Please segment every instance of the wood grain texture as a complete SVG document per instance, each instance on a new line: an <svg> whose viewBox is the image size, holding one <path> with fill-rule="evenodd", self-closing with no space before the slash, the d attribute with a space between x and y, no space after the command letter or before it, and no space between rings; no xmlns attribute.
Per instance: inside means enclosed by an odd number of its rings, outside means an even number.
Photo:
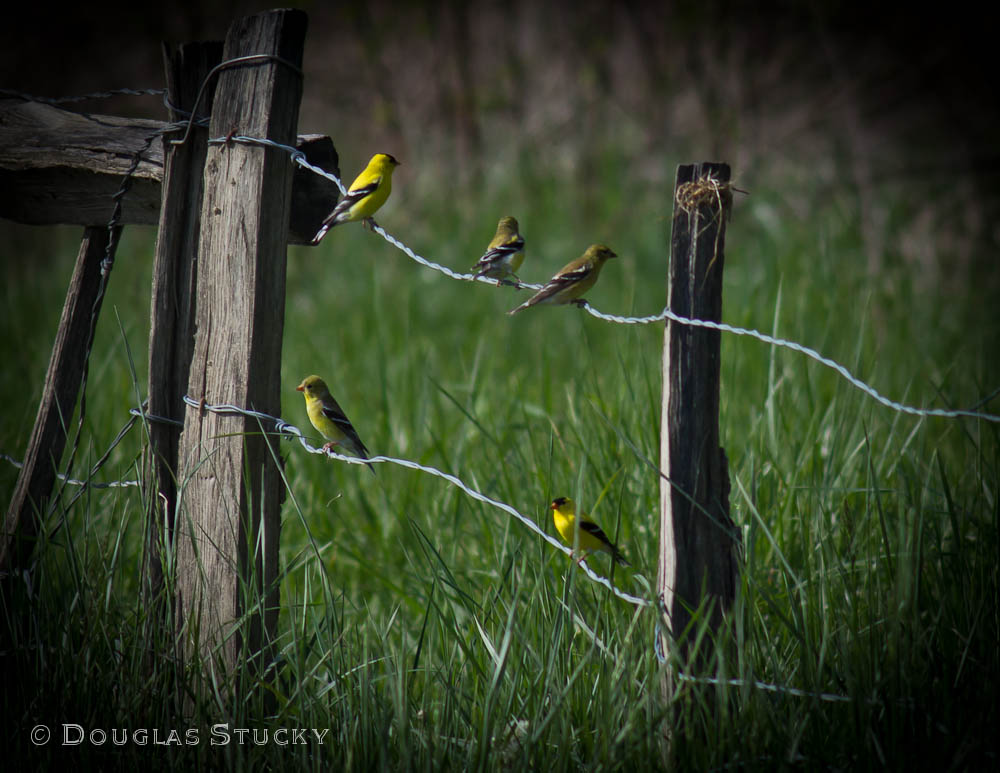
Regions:
<svg viewBox="0 0 1000 773"><path fill-rule="evenodd" d="M66 441L68 425L74 413L86 360L92 315L99 314L100 266L106 254L110 232L106 227L85 230L66 298L43 387L41 400L21 471L8 507L0 548L0 570L6 571L24 565L37 532L38 519L46 510ZM116 229L115 240L116 245L121 229Z"/></svg>
<svg viewBox="0 0 1000 773"><path fill-rule="evenodd" d="M179 453L182 487L177 522L177 607L180 626L199 633L198 645L203 655L214 650L225 673L233 673L245 658L266 659L264 652L277 615L277 554L281 489L277 443L265 440L257 421L187 408ZM272 149L233 144L207 148L197 283L196 335L187 393L210 404L228 403L277 415L280 411L280 367L285 295L285 264L293 168L286 154ZM269 61L225 70L219 77L209 135L223 136L232 130L289 144L294 138L302 86L301 73L283 63ZM254 54L275 54L301 67L306 18L300 11L272 11L240 20L231 27L225 45L224 60Z"/></svg>
<svg viewBox="0 0 1000 773"><path fill-rule="evenodd" d="M148 137L163 128L161 121L81 114L39 103L5 100L0 102L0 216L26 224L77 224L87 226L106 225L113 205L112 196L117 192L134 156ZM133 177L133 186L125 199L121 224L156 224L158 214L162 173L162 154L157 147L140 164Z"/></svg>
<svg viewBox="0 0 1000 773"><path fill-rule="evenodd" d="M691 620L691 612L704 601L712 603L712 626L716 628L735 594L735 550L739 537L729 516L729 484L727 458L719 443L720 332L667 322L664 337L660 469L662 473L660 499L661 520L658 589L665 603L667 631L678 638ZM710 195L688 210L675 203L672 232L668 308L680 316L721 322L724 257L725 215L718 199ZM726 164L705 163L678 167L676 193L684 185L708 175L727 183L731 172Z"/></svg>
<svg viewBox="0 0 1000 773"><path fill-rule="evenodd" d="M172 144L184 134L181 129L164 137L165 163L159 226L152 273L148 412L152 415L182 422L184 415L183 395L186 391L194 345L196 279L204 179L203 172L207 152L208 128L193 128L185 144ZM153 490L147 513L147 537L144 564L144 590L148 605L163 603L164 559L173 543L180 427L156 421L149 423L150 465L148 479ZM163 49L169 103L185 113L193 110L203 80L222 57L223 43L215 42L184 44L175 50ZM202 96L198 114L210 114L215 88L208 88ZM183 116L180 111L170 117L177 120ZM146 619L158 620L160 616L151 614Z"/></svg>
<svg viewBox="0 0 1000 773"><path fill-rule="evenodd" d="M30 225L77 224L84 227L106 225L113 207L112 196L117 192L134 156L147 137L163 130L167 122L71 112L51 105L0 99L0 217ZM309 244L324 218L335 206L339 193L335 183L297 166L289 227L289 244ZM163 145L157 140L144 156L133 178L133 184L123 202L122 225L157 225L160 221L161 185L164 173ZM293 143L313 165L339 174L337 153L329 136L311 134L296 137ZM226 136L231 127L212 137Z"/></svg>

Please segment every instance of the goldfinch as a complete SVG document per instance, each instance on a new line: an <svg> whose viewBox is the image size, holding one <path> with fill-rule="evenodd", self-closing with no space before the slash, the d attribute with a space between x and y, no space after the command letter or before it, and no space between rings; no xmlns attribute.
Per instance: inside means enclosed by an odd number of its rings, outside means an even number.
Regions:
<svg viewBox="0 0 1000 773"><path fill-rule="evenodd" d="M574 303L581 306L585 301L580 297L595 284L605 261L618 256L604 244L595 244L590 246L582 256L566 265L543 287L523 304L508 313L512 315L532 306L542 304L565 304Z"/></svg>
<svg viewBox="0 0 1000 773"><path fill-rule="evenodd" d="M335 399L331 395L325 382L319 376L313 375L303 380L296 390L304 393L307 413L312 424L328 442L323 446L324 450L328 450L335 446L340 445L354 455L367 460L369 454L353 426ZM374 466L368 462L369 469L375 474Z"/></svg>
<svg viewBox="0 0 1000 773"><path fill-rule="evenodd" d="M590 551L603 551L609 553L614 561L623 566L630 566L628 562L620 551L610 540L601 528L584 514L576 515L574 501L567 497L558 497L550 503L556 529L562 538L571 548L578 547L583 554L578 561L582 561Z"/></svg>
<svg viewBox="0 0 1000 773"><path fill-rule="evenodd" d="M489 244L487 250L470 270L474 273L476 278L483 276L499 279L502 284L507 276L513 276L518 285L519 281L516 272L524 261L525 256L524 252L525 240L520 234L517 220L509 215L499 220L495 235Z"/></svg>
<svg viewBox="0 0 1000 773"><path fill-rule="evenodd" d="M379 153L373 156L366 167L355 179L346 193L333 210L324 220L319 230L312 240L312 244L318 244L329 229L343 223L364 220L370 227L372 216L386 201L391 192L391 179L394 168L400 164L392 155Z"/></svg>

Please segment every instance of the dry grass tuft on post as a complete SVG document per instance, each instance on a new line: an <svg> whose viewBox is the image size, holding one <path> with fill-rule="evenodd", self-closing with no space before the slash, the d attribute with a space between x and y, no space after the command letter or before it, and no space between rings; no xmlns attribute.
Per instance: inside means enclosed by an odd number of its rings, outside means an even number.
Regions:
<svg viewBox="0 0 1000 773"><path fill-rule="evenodd" d="M716 212L722 212L726 219L731 212L733 185L728 180L723 181L711 176L707 176L691 181L682 183L676 186L674 199L675 203L682 211L690 216L696 215L699 208L704 206L715 207Z"/></svg>
<svg viewBox="0 0 1000 773"><path fill-rule="evenodd" d="M694 651L697 626L704 624L716 631L735 595L739 534L729 516L729 485L727 456L719 443L720 331L683 325L666 321L663 356L663 398L661 418L660 493L661 514L658 591L663 619L660 645L665 653L675 646L682 662L698 663L709 653ZM706 163L678 167L672 233L668 296L669 311L684 317L721 322L725 216L732 202L729 165Z"/></svg>

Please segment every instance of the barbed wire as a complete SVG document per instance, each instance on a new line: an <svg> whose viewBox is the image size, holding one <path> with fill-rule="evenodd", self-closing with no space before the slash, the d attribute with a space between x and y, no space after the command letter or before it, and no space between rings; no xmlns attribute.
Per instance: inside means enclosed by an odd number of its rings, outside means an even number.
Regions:
<svg viewBox="0 0 1000 773"><path fill-rule="evenodd" d="M456 476L438 469L409 460L383 455L362 458L341 454L329 448L319 448L312 446L298 427L281 419L262 412L242 408L232 404L209 405L185 395L182 400L190 407L219 414L240 415L255 419L264 424L273 424L276 433L288 439L296 439L308 453L323 455L351 464L388 463L426 473L439 478L458 488L472 498L508 513L555 548L573 558L573 551L549 535L532 520L507 503L492 498L471 487ZM595 573L582 559L578 565L590 579L607 588L617 597L636 606L650 606L653 602L618 589L606 578Z"/></svg>
<svg viewBox="0 0 1000 773"><path fill-rule="evenodd" d="M841 694L809 691L798 688L768 683L756 680L750 681L736 678L722 679L715 677L705 677L690 675L683 672L677 672L677 680L693 683L713 685L722 685L736 687L750 687L770 692L798 697L814 698L829 702L854 702L853 698Z"/></svg>
<svg viewBox="0 0 1000 773"><path fill-rule="evenodd" d="M766 344L796 351L833 370L855 387L885 407L909 415L920 417L956 418L963 417L1000 423L1000 415L973 410L919 408L888 398L849 371L845 366L811 348L790 340L769 335L753 329L737 327L725 323L683 317L665 309L658 314L636 317L610 314L599 311L586 301L581 306L594 317L614 323L632 325L654 323L669 320L683 325L716 330L734 335L754 338ZM115 243L113 235L121 210L121 200L131 185L131 179L138 164L154 138L167 131L175 131L179 124L172 124L147 137L142 149L135 154L131 168L126 172L121 186L114 196L115 209L109 222L109 242L101 269L102 277L97 304L103 299L107 274L112 266ZM417 263L458 281L477 281L495 285L511 283L500 280L456 271L421 256L372 220L372 230ZM347 189L338 176L309 162L301 150L272 140L241 135L210 139L209 144L220 144L233 141L277 148L289 154L293 162L335 183L343 195ZM0 94L30 100L55 104L124 95L166 95L165 89L129 89L125 88L57 98L40 97L9 89L0 89ZM193 125L206 125L207 119L194 117L197 105L210 79L223 70L236 65L275 60L301 72L295 65L279 57L268 55L257 55L226 60L213 68L204 80L190 118L186 122L185 136L176 143L184 143ZM536 290L543 285L520 282L515 287ZM85 391L81 392L81 404L85 402ZM86 384L86 366L82 383ZM987 397L976 405L985 404Z"/></svg>
<svg viewBox="0 0 1000 773"><path fill-rule="evenodd" d="M211 80L224 70L236 66L262 64L269 62L276 62L291 69L301 77L305 77L303 71L298 65L283 57L272 54L252 54L225 60L214 66L202 81L192 107L187 127L181 139L169 141L174 145L182 145L187 142L192 128L196 122L195 118L198 107L206 91Z"/></svg>
<svg viewBox="0 0 1000 773"><path fill-rule="evenodd" d="M800 688L790 687L756 680L750 681L735 678L727 679L720 679L716 677L704 677L687 674L678 668L676 674L679 680L698 684L721 685L737 687L750 687L780 694L790 695L794 697L809 697L831 702L853 702L850 697L834 693L807 691ZM654 653L660 665L665 665L670 661L663 647L663 623L669 616L662 592L656 600L656 621L654 631Z"/></svg>
<svg viewBox="0 0 1000 773"><path fill-rule="evenodd" d="M90 358L96 336L97 325L100 311L114 264L114 259L121 230L119 223L122 215L124 198L132 186L134 176L144 155L148 152L154 139L176 128L176 124L165 124L145 137L142 146L134 153L129 167L124 174L118 189L112 197L114 203L107 227L108 237L100 267L100 276L97 291L92 304L83 360L83 367L79 389L80 407L75 431L65 469L65 477L68 479L77 454L82 433L82 429L86 416ZM58 499L57 495L51 499L53 508Z"/></svg>
<svg viewBox="0 0 1000 773"><path fill-rule="evenodd" d="M665 308L660 314L643 317L624 317L600 312L585 302L581 305L592 315L601 319L621 324L644 324L668 320L687 326L711 329L736 335L754 338L764 343L798 352L835 371L852 385L884 406L901 413L922 417L956 418L961 417L980 419L992 422L1000 422L1000 416L973 410L951 409L926 409L907 405L888 398L854 375L844 366L812 349L789 339L778 338L753 329L738 327L725 323L682 317ZM984 404L988 397L976 404ZM991 395L996 396L1000 390Z"/></svg>
<svg viewBox="0 0 1000 773"><path fill-rule="evenodd" d="M366 459L344 455L329 449L312 446L298 427L279 418L263 412L242 408L233 404L208 404L185 395L182 402L193 408L223 415L237 415L255 419L263 425L272 424L276 435L287 440L297 440L307 452L355 465L374 463L389 463L435 476L460 489L472 498L508 513L554 548L574 559L573 551L542 530L537 523L507 503L488 497L465 483L455 475L410 460L383 455L373 456ZM721 680L715 677L700 677L677 671L680 680L694 683L740 687L745 686L790 696L816 698L826 701L851 702L851 698L837 694L816 692L759 681L748 681L737 679ZM658 613L654 634L654 653L661 665L667 663L668 659L662 648L661 630L664 611L662 597L655 601L630 594L617 588L606 578L593 571L584 559L577 563L588 578L608 589L618 598L641 608L652 608ZM184 421L147 413L144 408L130 408L130 418L92 469L89 476L95 475L107 461L111 452L127 434L138 419L183 427ZM66 484L80 486L82 491L68 504L67 509L88 489L105 489L135 487L141 486L141 480L127 480L97 483L90 479L84 480L73 479L59 474ZM23 464L7 454L0 454L0 458L20 468ZM60 524L52 530L57 531Z"/></svg>
<svg viewBox="0 0 1000 773"><path fill-rule="evenodd" d="M437 271L454 280L483 283L498 286L502 284L520 289L540 290L543 285L524 282L515 283L469 273L457 272L448 267L430 260L418 254L371 218L373 231L422 266ZM335 183L343 196L348 190L337 175L309 162L304 152L300 149L265 138L260 138L237 134L237 135L213 138L208 141L211 145L223 145L229 142L239 142L245 144L258 145L278 149L289 154L294 163Z"/></svg>
<svg viewBox="0 0 1000 773"><path fill-rule="evenodd" d="M141 481L131 479L103 482L99 482L70 478L62 473L57 473L57 477L67 485L88 487L96 489L104 489L138 487ZM9 463L18 469L23 468L23 462L5 453L0 453L0 459Z"/></svg>
<svg viewBox="0 0 1000 773"><path fill-rule="evenodd" d="M81 480L68 476L78 449L86 409L86 386L99 306L102 302L113 265L123 198L131 187L135 170L156 137L185 125L185 135L174 144L185 143L194 125L207 125L208 119L196 117L197 106L210 78L227 67L258 60L272 59L301 70L279 56L239 57L223 62L211 71L203 83L191 113L186 121L167 125L146 137L143 145L135 154L118 190L113 196L114 206L108 225L109 237L101 267L101 280L92 311L80 391L81 405L76 433L65 473L56 474L65 485L81 486L81 492L69 502L71 507L87 488L100 489L139 487L139 480L123 480L101 483L91 480L138 419L166 422L183 426L182 422L148 414L143 410L131 409L131 417L103 455L93 466L87 479ZM381 455L363 459L312 446L299 428L277 417L229 404L209 405L184 395L186 405L216 413L241 415L274 425L275 432L286 439L297 439L308 453L324 455L351 464L390 463L437 477L458 488L472 498L509 514L556 549L573 558L573 551L546 533L531 519L510 505L479 492L454 475L410 460ZM849 382L884 406L909 415L932 417L965 417L1000 422L1000 416L968 410L921 409L891 400L849 372L844 366L808 347L753 330L710 321L683 317L665 309L660 314L641 317L628 317L603 313L584 302L581 306L594 317L618 324L648 324L668 320L685 325L756 338L764 343L797 351L834 370ZM540 289L543 285L521 282L513 283L456 271L421 256L372 220L372 230L417 263L459 281L478 281L493 285L512 284L518 289ZM830 693L819 693L757 681L692 676L681 672L678 679L696 683L755 688L794 696L841 702L850 701L848 697ZM55 105L119 96L167 95L164 89L117 89L71 97L49 98L30 95L8 89L0 89L0 95ZM210 145L234 141L275 147L289 154L293 162L334 182L343 195L347 190L339 177L310 163L301 150L266 139L236 135L209 140ZM610 580L595 573L582 559L578 565L588 578L610 590L619 599L640 607L658 607L656 602L619 590ZM660 633L661 609L656 622L656 657L664 663ZM7 454L0 454L1 458L20 468L24 465Z"/></svg>
<svg viewBox="0 0 1000 773"><path fill-rule="evenodd" d="M772 336L754 329L738 327L724 323L685 317L674 313L666 308L658 314L643 316L623 316L600 312L588 302L578 304L594 317L609 322L628 325L644 325L668 320L687 326L711 329L739 336L751 337L769 345L789 349L804 355L833 370L855 387L883 406L904 414L920 417L956 418L963 417L1000 423L1000 415L973 410L920 408L908 405L884 396L873 387L854 375L843 365L811 348L790 340ZM420 255L372 220L372 230L417 263L458 281L479 281L495 285L504 283L500 280L455 271ZM274 147L290 154L293 162L335 183L343 195L347 190L339 176L308 162L302 150L269 140L241 135L209 139L210 144L221 144L230 141ZM518 288L538 290L544 285L520 282Z"/></svg>

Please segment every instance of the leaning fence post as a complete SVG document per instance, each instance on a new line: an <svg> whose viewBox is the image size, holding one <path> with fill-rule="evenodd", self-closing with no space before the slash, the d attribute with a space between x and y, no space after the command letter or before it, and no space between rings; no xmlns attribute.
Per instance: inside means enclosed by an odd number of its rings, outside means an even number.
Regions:
<svg viewBox="0 0 1000 773"><path fill-rule="evenodd" d="M0 542L0 574L4 575L22 567L33 546L39 519L44 517L65 445L68 429L79 394L93 333L101 306L102 262L108 254L113 258L121 229L98 226L85 229L52 351L37 415L24 460L6 516ZM114 240L109 252L109 238Z"/></svg>
<svg viewBox="0 0 1000 773"><path fill-rule="evenodd" d="M216 677L237 676L245 661L256 672L267 662L267 647L277 619L277 558L281 481L276 440L263 434L274 428L242 416L225 415L187 407L179 451L178 510L176 524L176 610L189 655L200 657L204 673L218 665ZM280 370L292 162L281 150L234 142L208 146L198 256L196 331L187 394L209 404L230 404L276 415L280 413ZM255 15L233 23L226 38L223 61L265 53L267 57L235 63L220 73L209 131L210 138L226 137L230 132L294 144L302 83L301 65L307 15L297 10L278 10Z"/></svg>
<svg viewBox="0 0 1000 773"><path fill-rule="evenodd" d="M711 631L719 628L723 613L734 599L736 584L736 551L741 540L729 516L729 483L727 458L719 443L720 331L684 325L668 320L665 329L662 369L663 377L660 466L660 533L658 589L662 625L659 644L665 652L677 646L683 663L709 654L690 651L696 637L684 635L694 616L707 621ZM678 167L675 192L668 294L668 309L678 316L721 322L725 224L731 205L730 170L727 164L707 163Z"/></svg>

